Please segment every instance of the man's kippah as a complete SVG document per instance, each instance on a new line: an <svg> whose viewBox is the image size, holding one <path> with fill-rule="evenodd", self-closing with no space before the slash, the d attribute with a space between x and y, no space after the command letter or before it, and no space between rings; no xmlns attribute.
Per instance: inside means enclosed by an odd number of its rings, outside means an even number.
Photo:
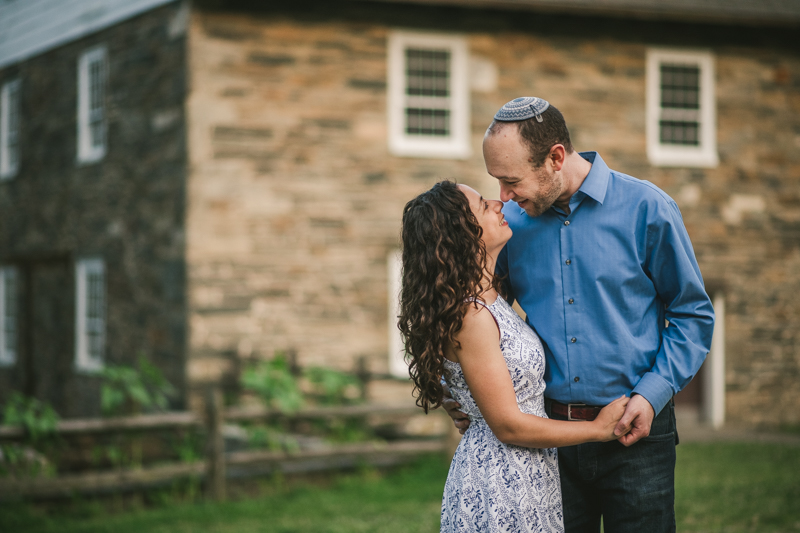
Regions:
<svg viewBox="0 0 800 533"><path fill-rule="evenodd" d="M541 115L550 105L548 101L535 97L519 97L507 103L495 114L494 119L498 121L510 122L526 120L535 117L539 123L543 121Z"/></svg>

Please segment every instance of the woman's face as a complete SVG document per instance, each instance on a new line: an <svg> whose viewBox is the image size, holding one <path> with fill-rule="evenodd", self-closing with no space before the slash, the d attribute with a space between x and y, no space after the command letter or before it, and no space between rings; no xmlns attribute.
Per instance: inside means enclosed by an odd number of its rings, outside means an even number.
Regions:
<svg viewBox="0 0 800 533"><path fill-rule="evenodd" d="M482 237L488 254L499 252L512 235L512 231L505 220L502 210L503 204L498 200L485 200L477 191L463 184L459 184L458 187L465 195L469 201L470 206L478 222L484 231Z"/></svg>

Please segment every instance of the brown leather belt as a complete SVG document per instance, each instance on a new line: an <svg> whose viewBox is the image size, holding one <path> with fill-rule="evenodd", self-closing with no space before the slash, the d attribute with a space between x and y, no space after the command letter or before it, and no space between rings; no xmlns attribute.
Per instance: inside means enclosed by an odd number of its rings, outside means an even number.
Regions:
<svg viewBox="0 0 800 533"><path fill-rule="evenodd" d="M584 404L577 404L573 403L569 404L564 404L550 400L550 408L552 413L560 416L567 417L567 420L593 421L603 408L599 406L591 406Z"/></svg>

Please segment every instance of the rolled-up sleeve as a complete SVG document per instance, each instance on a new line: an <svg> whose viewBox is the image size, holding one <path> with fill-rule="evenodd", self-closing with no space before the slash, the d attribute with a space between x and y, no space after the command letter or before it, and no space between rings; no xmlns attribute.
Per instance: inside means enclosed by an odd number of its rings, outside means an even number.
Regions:
<svg viewBox="0 0 800 533"><path fill-rule="evenodd" d="M709 297L706 291L690 240L677 205L672 200L663 202L648 219L647 236L647 254L644 267L665 307L665 317L669 325L663 330L660 347L651 370L643 375L632 391L646 398L658 414L673 395L682 390L697 373L710 349L714 324L714 311Z"/></svg>

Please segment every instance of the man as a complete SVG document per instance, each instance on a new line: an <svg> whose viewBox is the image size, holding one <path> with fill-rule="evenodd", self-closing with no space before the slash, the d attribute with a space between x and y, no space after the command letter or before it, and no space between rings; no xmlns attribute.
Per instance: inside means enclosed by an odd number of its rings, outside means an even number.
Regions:
<svg viewBox="0 0 800 533"><path fill-rule="evenodd" d="M551 418L567 420L592 420L602 406L623 394L632 397L614 433L623 436L615 442L586 444L558 449L566 532L599 532L601 516L606 533L675 531L674 507L675 423L671 398L689 382L700 367L710 347L714 315L680 212L674 201L654 185L609 169L597 152L574 152L562 113L541 98L524 97L505 104L485 134L483 149L487 172L499 181L505 217L515 233L497 260L497 274L504 276L510 302L517 300L546 346L546 412ZM461 430L470 425L451 398L444 406Z"/></svg>

